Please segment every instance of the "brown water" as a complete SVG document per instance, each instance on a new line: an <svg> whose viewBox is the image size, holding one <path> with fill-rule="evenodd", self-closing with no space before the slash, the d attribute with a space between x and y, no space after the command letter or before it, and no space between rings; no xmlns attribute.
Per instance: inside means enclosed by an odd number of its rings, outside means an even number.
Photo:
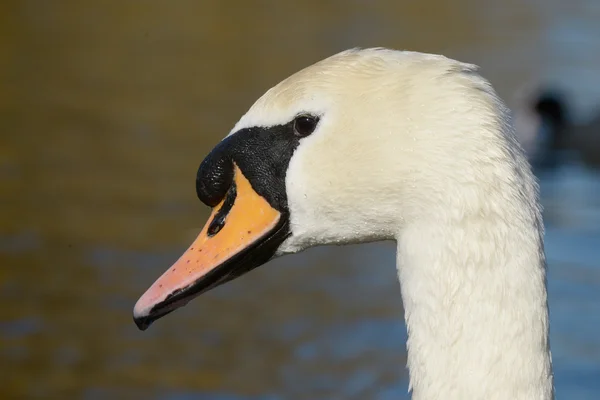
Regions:
<svg viewBox="0 0 600 400"><path fill-rule="evenodd" d="M545 78L562 81L584 109L600 96L600 5L596 0L560 1L483 0L399 2L335 1L270 2L168 1L3 1L0 7L0 182L0 398L8 398L209 398L284 398L288 399L395 398L406 396L405 334L392 245L380 244L340 249L321 249L279 260L208 294L141 333L130 320L134 301L187 245L208 214L195 197L194 179L198 164L258 96L275 83L304 66L351 46L383 46L441 53L483 66L482 72L509 102L522 85Z"/></svg>

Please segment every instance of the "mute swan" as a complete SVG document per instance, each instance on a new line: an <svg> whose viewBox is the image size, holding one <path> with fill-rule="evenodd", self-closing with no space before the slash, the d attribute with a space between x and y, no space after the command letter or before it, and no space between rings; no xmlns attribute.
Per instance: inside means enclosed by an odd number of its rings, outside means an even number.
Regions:
<svg viewBox="0 0 600 400"><path fill-rule="evenodd" d="M140 330L204 292L248 272L271 259L319 245L355 243L391 239L397 240L397 266L408 331L408 365L413 399L549 399L553 397L553 378L548 336L548 317L542 221L537 196L537 185L508 120L508 112L487 81L475 73L476 67L436 55L381 49L355 49L340 53L298 72L264 93L200 165L196 182L198 198L213 209L210 219L186 252L148 290L134 306L134 319Z"/></svg>

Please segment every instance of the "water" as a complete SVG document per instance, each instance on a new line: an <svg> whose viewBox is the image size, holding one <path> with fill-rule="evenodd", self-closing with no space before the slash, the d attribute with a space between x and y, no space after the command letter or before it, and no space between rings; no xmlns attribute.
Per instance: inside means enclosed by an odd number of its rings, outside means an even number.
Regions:
<svg viewBox="0 0 600 400"><path fill-rule="evenodd" d="M91 6L78 1L4 1L0 7L0 264L0 391L2 398L163 399L406 399L405 334L392 243L382 243L336 249L322 248L274 262L211 292L142 333L132 324L131 309L138 296L185 248L208 215L195 198L194 177L199 162L261 93L283 78L310 63L348 47L376 45L436 52L478 64L510 105L518 105L518 93L531 82L558 81L573 94L582 116L599 100L600 6L594 1L469 1L449 2L315 2L200 2L108 2ZM543 184L546 213L553 354L558 398L594 399L600 390L600 271L597 254L600 247L598 177L575 166Z"/></svg>

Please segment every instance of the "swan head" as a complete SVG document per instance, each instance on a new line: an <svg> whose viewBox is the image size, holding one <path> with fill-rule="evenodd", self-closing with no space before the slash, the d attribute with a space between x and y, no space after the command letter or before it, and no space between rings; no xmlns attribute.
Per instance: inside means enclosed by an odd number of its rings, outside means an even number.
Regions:
<svg viewBox="0 0 600 400"><path fill-rule="evenodd" d="M488 83L477 75L474 67L441 56L381 49L345 51L313 65L291 76L266 92L237 123L231 131L206 157L199 167L196 184L199 199L213 209L211 216L196 240L174 265L158 279L138 301L134 310L134 320L140 329L186 303L199 294L237 277L280 255L297 252L316 245L345 244L397 238L404 228L418 220L426 219L434 223L472 212L477 213L494 202L482 201L481 191L495 192L495 177L511 177L514 163L504 161L514 158L514 146L506 146L504 111Z"/></svg>

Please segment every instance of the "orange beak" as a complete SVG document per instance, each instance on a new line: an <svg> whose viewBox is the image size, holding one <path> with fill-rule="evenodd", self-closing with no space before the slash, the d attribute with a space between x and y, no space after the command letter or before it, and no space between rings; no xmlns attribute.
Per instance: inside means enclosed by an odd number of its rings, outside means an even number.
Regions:
<svg viewBox="0 0 600 400"><path fill-rule="evenodd" d="M134 307L134 321L141 330L145 330L152 322L186 304L195 297L206 291L235 278L265 263L274 255L277 248L288 235L287 218L274 208L254 190L239 168L235 165L233 183L226 196L213 210L209 219L197 238L176 262L143 294Z"/></svg>

